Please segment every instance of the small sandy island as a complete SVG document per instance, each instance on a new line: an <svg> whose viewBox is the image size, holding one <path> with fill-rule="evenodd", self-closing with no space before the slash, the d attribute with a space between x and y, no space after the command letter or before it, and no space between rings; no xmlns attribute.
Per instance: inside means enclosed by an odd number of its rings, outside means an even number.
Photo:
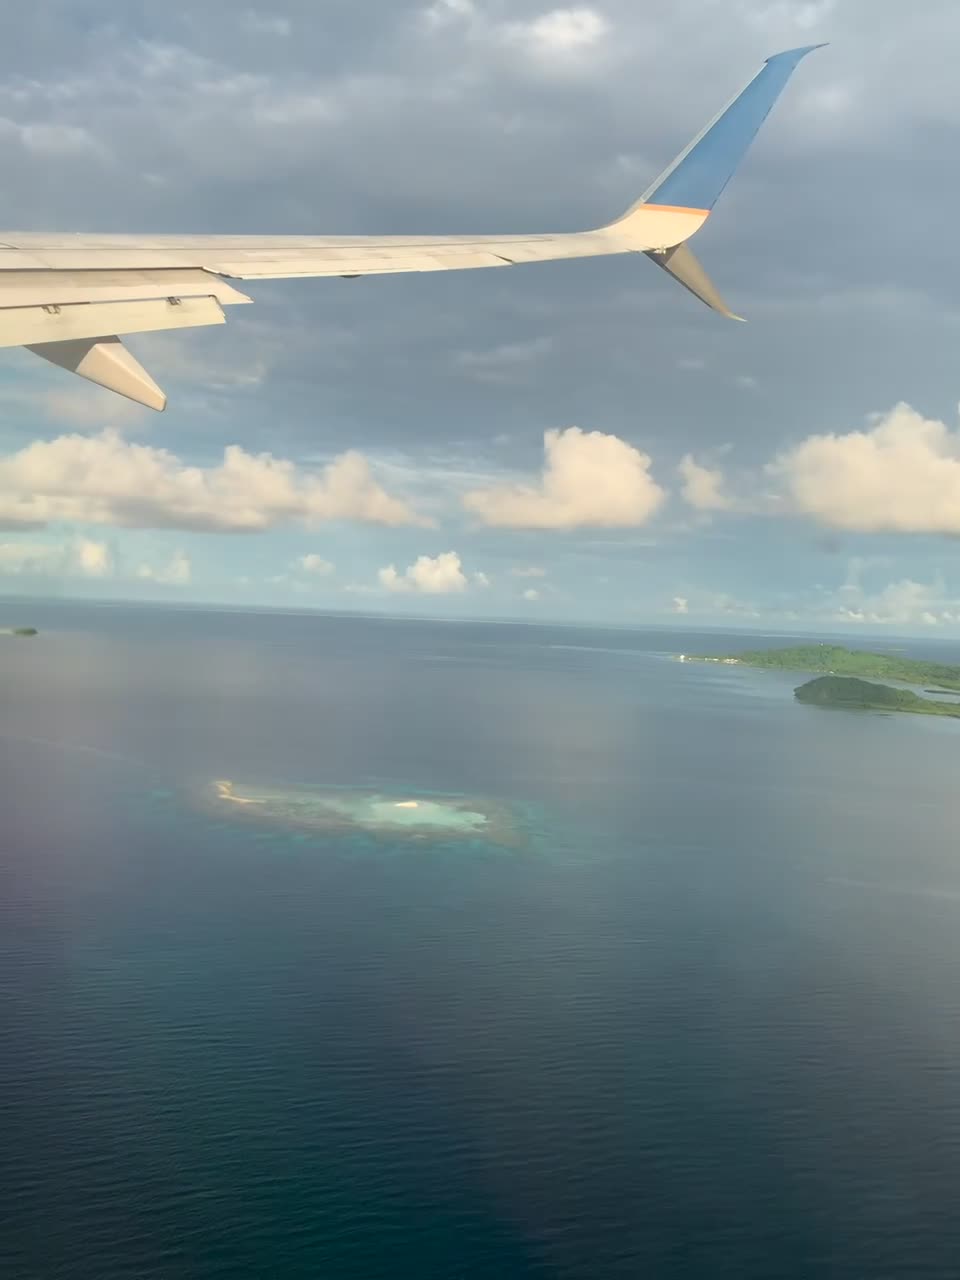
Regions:
<svg viewBox="0 0 960 1280"><path fill-rule="evenodd" d="M255 783L221 778L207 783L202 792L211 811L230 812L234 817L303 831L322 832L347 831L415 840L481 838L500 844L518 844L518 835L512 814L503 805L462 795L433 793L415 798L410 792L391 795L377 789Z"/></svg>
<svg viewBox="0 0 960 1280"><path fill-rule="evenodd" d="M262 800L241 796L234 793L233 783L229 780L218 780L213 783L219 798L238 805L252 805L263 804Z"/></svg>

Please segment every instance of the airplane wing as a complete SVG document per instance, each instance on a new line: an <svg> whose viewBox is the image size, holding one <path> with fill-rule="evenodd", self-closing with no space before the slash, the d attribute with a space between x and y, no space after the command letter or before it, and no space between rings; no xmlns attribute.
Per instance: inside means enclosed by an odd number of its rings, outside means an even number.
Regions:
<svg viewBox="0 0 960 1280"><path fill-rule="evenodd" d="M0 346L23 346L57 365L152 408L165 408L164 393L120 341L122 335L224 323L223 306L252 302L232 281L319 277L341 277L508 266L541 261L643 252L703 301L726 316L731 314L685 242L700 228L798 62L814 45L771 56L747 85L705 127L629 210L614 222L585 232L499 236L314 237L310 236L143 236L0 232Z"/></svg>

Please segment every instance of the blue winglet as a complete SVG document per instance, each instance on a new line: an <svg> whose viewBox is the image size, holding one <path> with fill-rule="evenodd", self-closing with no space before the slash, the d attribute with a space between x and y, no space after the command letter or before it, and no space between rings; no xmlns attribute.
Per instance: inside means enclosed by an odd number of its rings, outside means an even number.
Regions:
<svg viewBox="0 0 960 1280"><path fill-rule="evenodd" d="M800 60L810 52L824 46L820 44L784 51L768 58L747 86L724 107L688 145L642 197L640 202L702 210L711 210Z"/></svg>

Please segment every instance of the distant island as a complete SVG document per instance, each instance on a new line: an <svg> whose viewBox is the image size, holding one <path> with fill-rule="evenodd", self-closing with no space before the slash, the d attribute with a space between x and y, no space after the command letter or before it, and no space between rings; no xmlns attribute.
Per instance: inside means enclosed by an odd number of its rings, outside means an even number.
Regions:
<svg viewBox="0 0 960 1280"><path fill-rule="evenodd" d="M0 634L4 634L16 636L34 636L38 634L37 629L32 627L20 627L12 628L0 629Z"/></svg>
<svg viewBox="0 0 960 1280"><path fill-rule="evenodd" d="M839 645L813 644L766 650L746 651L731 655L680 655L681 661L703 661L768 669L803 671L827 675L901 681L918 685L937 686L936 692L960 692L960 665L943 664L849 649Z"/></svg>
<svg viewBox="0 0 960 1280"><path fill-rule="evenodd" d="M820 676L795 689L795 696L798 701L812 705L845 709L865 709L902 712L960 718L960 703L945 703L926 699L909 690L895 688L849 676Z"/></svg>

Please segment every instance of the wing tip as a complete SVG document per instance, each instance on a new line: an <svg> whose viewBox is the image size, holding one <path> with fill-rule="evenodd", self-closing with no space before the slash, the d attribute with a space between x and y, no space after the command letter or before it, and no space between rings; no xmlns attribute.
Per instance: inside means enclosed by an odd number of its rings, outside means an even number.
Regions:
<svg viewBox="0 0 960 1280"><path fill-rule="evenodd" d="M827 47L830 43L825 41L819 43L783 50L767 57L764 61L765 65L782 60L791 61L795 64L812 52Z"/></svg>

